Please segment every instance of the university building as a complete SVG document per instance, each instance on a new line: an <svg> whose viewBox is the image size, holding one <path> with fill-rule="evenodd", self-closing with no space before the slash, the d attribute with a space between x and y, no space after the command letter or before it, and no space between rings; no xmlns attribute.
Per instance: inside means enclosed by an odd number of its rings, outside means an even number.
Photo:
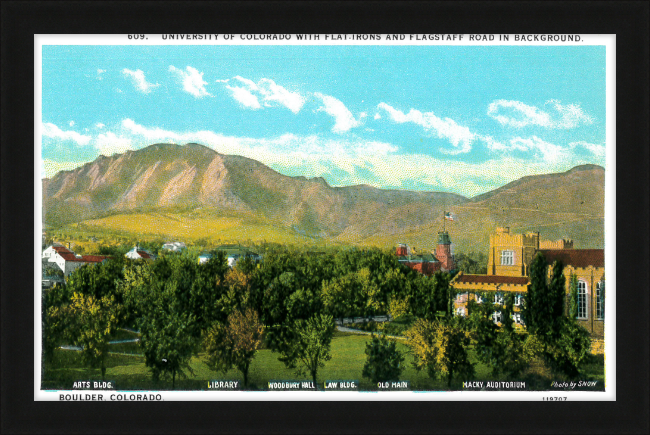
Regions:
<svg viewBox="0 0 650 435"><path fill-rule="evenodd" d="M568 296L570 292L571 275L577 276L578 304L578 323L589 331L593 338L600 339L604 338L604 296L605 282L604 249L575 249L572 240L566 239L554 241L541 240L539 232L529 232L525 234L513 234L506 228L499 228L490 236L487 275L473 275L460 272L449 283L457 295L454 304L455 315L467 316L467 303L471 300L481 303L483 297L490 297L497 307L493 317L495 322L500 324L503 319L498 307L504 305L505 295L509 293L514 294L513 317L516 327L525 327L521 311L530 282L528 269L537 252L541 252L549 265L549 278L552 273L552 266L555 261L561 261L564 267L563 272L566 279L566 291Z"/></svg>
<svg viewBox="0 0 650 435"><path fill-rule="evenodd" d="M454 257L452 253L451 242L448 232L443 230L438 233L438 242L435 253L414 254L408 246L403 243L398 244L396 254L400 263L425 275L430 276L439 271L447 272L455 269Z"/></svg>

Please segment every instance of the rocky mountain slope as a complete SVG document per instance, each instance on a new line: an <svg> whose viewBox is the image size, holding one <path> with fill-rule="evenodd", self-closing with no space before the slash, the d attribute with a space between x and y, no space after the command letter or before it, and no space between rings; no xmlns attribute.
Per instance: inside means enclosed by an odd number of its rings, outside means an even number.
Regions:
<svg viewBox="0 0 650 435"><path fill-rule="evenodd" d="M209 148L196 144L181 146L166 144L155 144L143 149L109 157L102 156L94 161L72 171L62 171L52 178L43 180L44 222L55 225L82 221L112 214L160 210L189 210L199 208L213 209L221 214L236 213L256 214L304 232L325 236L335 236L347 231L359 231L365 234L381 229L388 229L439 218L445 206L466 202L467 198L449 193L384 190L368 186L332 187L323 179L285 176L254 160L234 155L221 155Z"/></svg>
<svg viewBox="0 0 650 435"><path fill-rule="evenodd" d="M441 230L443 210L452 210L459 219L446 225L455 244L465 250L481 250L487 246L488 235L498 226L509 226L515 232L540 231L544 239L573 238L579 248L598 248L604 245L604 168L594 165L578 166L564 173L527 176L494 190L470 199L453 193L425 192L379 189L364 185L332 188L324 179L285 176L257 161L239 156L223 155L199 144L184 145L156 144L145 148L110 157L101 157L72 171L63 171L43 181L44 224L58 226L110 216L133 216L137 213L171 213L177 216L195 216L199 212L202 219L230 217L247 218L236 222L259 222L303 236L327 239L340 242L388 246L401 241L427 249L434 248L437 231ZM248 239L255 239L254 229L241 228Z"/></svg>

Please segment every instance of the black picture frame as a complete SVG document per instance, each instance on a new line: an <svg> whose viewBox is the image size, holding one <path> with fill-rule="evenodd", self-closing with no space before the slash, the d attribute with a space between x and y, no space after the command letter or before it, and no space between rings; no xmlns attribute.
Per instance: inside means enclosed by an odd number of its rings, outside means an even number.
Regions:
<svg viewBox="0 0 650 435"><path fill-rule="evenodd" d="M541 2L537 1L505 2L464 1L452 2L145 2L27 2L2 2L2 69L1 194L2 260L1 307L2 433L496 433L648 433L648 327L649 203L648 89L649 2ZM217 30L221 33L532 33L616 34L617 108L617 328L616 339L617 383L616 402L237 402L89 403L37 402L33 401L34 363L33 237L34 229L34 103L34 34L77 33L203 33Z"/></svg>

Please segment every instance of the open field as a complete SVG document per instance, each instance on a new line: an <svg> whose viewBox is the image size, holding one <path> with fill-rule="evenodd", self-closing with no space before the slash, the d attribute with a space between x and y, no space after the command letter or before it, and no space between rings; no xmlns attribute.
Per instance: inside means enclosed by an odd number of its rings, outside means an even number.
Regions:
<svg viewBox="0 0 650 435"><path fill-rule="evenodd" d="M332 342L331 351L332 359L319 371L318 380L320 385L326 380L359 380L361 390L376 390L376 386L361 375L366 356L364 352L366 343L371 336L337 332ZM145 366L143 357L117 354L110 354L107 363L106 380L114 381L118 390L164 390L171 389L171 379L163 379L156 383L151 378L150 372ZM53 363L44 365L42 388L46 390L71 389L73 382L81 380L101 380L99 369L88 369L81 364L79 351L56 350ZM249 390L265 390L269 380L309 380L308 376L297 376L295 371L287 368L278 359L278 354L262 348L257 354L251 366L249 377ZM188 378L176 380L176 390L206 390L208 380L244 380L238 370L231 370L225 374L209 370L202 359L203 355L193 357L190 363L193 373L188 373ZM419 372L413 368L411 355L403 342L398 339L397 346L400 351L406 354L405 368L399 380L410 380L411 389L425 391L448 391L446 380L431 380L425 372ZM525 381L531 390L546 390L553 380L563 380L563 377L552 375L538 360L515 381ZM597 389L601 391L604 387L604 364L602 356L592 357L581 380L598 380ZM486 366L477 362L475 380L507 380L504 378L493 378ZM452 384L452 390L462 389L462 380L455 380ZM120 353L126 349L136 349L136 343L127 343L128 347L120 347ZM470 347L470 357L475 363L476 359Z"/></svg>
<svg viewBox="0 0 650 435"><path fill-rule="evenodd" d="M218 242L229 243L247 240L255 242L270 241L279 243L296 244L308 243L310 239L288 228L264 220L233 216L214 216L191 213L185 214L152 212L152 213L117 214L105 218L89 220L82 223L69 225L71 229L82 229L89 233L95 233L100 236L108 237L112 234L120 234L133 237L149 236L188 241L204 239L210 242Z"/></svg>
<svg viewBox="0 0 650 435"><path fill-rule="evenodd" d="M443 226L439 223L411 226L390 232L381 232L370 236L352 232L345 232L335 237L311 237L298 230L270 220L249 216L222 216L199 212L179 213L150 213L119 214L69 225L51 230L53 234L67 235L64 241L87 247L86 253L94 253L99 245L83 241L89 237L97 238L99 243L108 245L118 240L142 241L149 240L180 240L189 244L217 245L227 243L258 243L268 242L289 245L344 245L371 246L381 248L393 248L398 243L406 243L422 252L435 250L438 232ZM591 216L574 213L555 213L552 218L546 213L535 210L515 210L497 211L485 209L472 210L471 215L463 216L463 212L458 205L458 221L447 223L446 229L449 233L456 252L485 252L489 245L489 236L499 226L509 226L514 233L523 233L531 231L539 231L543 240L574 239L577 248L603 248L603 216Z"/></svg>

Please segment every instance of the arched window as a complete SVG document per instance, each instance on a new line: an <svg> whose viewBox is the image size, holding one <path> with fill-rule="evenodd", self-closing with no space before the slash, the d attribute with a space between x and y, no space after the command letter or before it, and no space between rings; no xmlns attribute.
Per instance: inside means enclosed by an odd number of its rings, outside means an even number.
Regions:
<svg viewBox="0 0 650 435"><path fill-rule="evenodd" d="M587 287L586 282L582 281L578 281L578 296L577 294L578 302L577 306L578 316L579 319L587 319L588 317L587 312L588 314L587 307Z"/></svg>
<svg viewBox="0 0 650 435"><path fill-rule="evenodd" d="M502 316L500 311L495 311L492 316L492 318L495 324L497 324L501 322L502 320Z"/></svg>
<svg viewBox="0 0 650 435"><path fill-rule="evenodd" d="M602 293L602 284L603 283L599 282L596 285L596 318L602 320L604 316L603 317L604 312L603 307L604 309L604 300Z"/></svg>

